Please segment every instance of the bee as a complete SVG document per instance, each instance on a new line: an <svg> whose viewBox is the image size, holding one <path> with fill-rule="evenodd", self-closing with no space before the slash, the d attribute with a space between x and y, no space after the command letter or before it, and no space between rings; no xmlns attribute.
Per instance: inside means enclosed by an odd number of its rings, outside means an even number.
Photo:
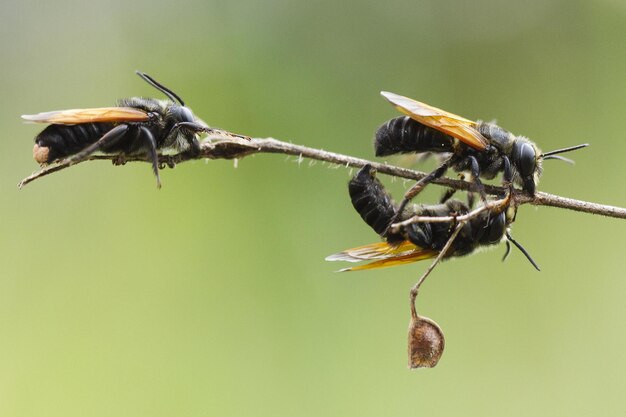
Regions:
<svg viewBox="0 0 626 417"><path fill-rule="evenodd" d="M117 106L111 107L54 111L22 116L27 122L50 123L47 127L36 136L33 151L33 157L41 166L56 162L73 164L83 161L96 151L106 154L117 154L117 163L123 163L126 156L146 156L151 161L158 188L161 187L159 172L159 152L163 150L173 150L179 153L185 153L192 157L200 154L200 147L198 136L202 134L218 134L248 139L247 137L212 128L194 115L179 96L147 74L136 71L138 76L164 94L169 100L160 100L152 98L133 97L119 100Z"/></svg>
<svg viewBox="0 0 626 417"><path fill-rule="evenodd" d="M380 94L405 116L392 119L380 126L375 135L375 156L386 156L398 153L444 153L449 155L441 165L407 191L399 209L403 210L411 199L421 191L427 184L440 177L450 168L456 171L469 173L483 201L486 202L486 195L480 178L492 179L502 172L505 179L502 184L510 188L515 184L533 196L542 170L542 160L557 159L573 162L557 154L576 150L589 145L584 144L542 153L534 143L522 136L516 136L493 123L469 120L445 111L400 95L384 91ZM449 198L454 192L445 194Z"/></svg>
<svg viewBox="0 0 626 417"><path fill-rule="evenodd" d="M443 222L424 222L410 224L393 233L389 228L398 208L382 184L375 176L375 170L369 165L365 165L349 183L349 192L353 206L365 222L386 241L349 249L326 257L328 261L347 261L351 262L372 261L369 263L340 270L345 271L365 270L399 265L437 257L451 237L456 227L455 221ZM495 209L482 211L463 225L444 258L457 257L468 255L480 248L497 244L505 239L507 248L504 258L508 257L511 242L522 252L538 271L538 266L523 247L510 236L510 226L515 216L515 210L509 203ZM399 220L406 220L416 215L428 217L456 217L468 214L470 210L466 204L458 200L450 199L444 203L435 205L419 205L413 210L403 210Z"/></svg>

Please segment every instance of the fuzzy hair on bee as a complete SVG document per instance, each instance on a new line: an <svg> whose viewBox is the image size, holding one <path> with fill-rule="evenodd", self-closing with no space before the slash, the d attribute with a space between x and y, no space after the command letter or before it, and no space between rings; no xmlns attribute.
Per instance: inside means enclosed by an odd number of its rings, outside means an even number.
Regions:
<svg viewBox="0 0 626 417"><path fill-rule="evenodd" d="M194 115L178 95L145 73L137 71L137 75L166 96L167 100L137 97L120 99L115 107L63 110L21 116L27 122L48 123L47 127L36 136L33 151L33 157L41 166L57 162L74 164L82 161L97 152L116 156L116 161L123 162L128 156L144 156L150 161L159 189L161 185L159 173L159 156L169 153L181 154L185 153L192 157L199 155L201 150L198 138L200 134L210 134L250 140L248 137L209 127L204 121Z"/></svg>
<svg viewBox="0 0 626 417"><path fill-rule="evenodd" d="M159 145L159 149L163 149L164 151L183 152L190 150L194 146L193 141L189 137L189 130L179 129L171 129L172 126L181 121L191 121L207 129L209 128L205 122L193 114L185 114L189 108L178 106L173 106L171 101L149 98L135 97L118 100L117 106L124 107L136 108L144 111L150 115L158 115L158 117L154 117L150 122L155 125L156 130L170 133L162 139Z"/></svg>

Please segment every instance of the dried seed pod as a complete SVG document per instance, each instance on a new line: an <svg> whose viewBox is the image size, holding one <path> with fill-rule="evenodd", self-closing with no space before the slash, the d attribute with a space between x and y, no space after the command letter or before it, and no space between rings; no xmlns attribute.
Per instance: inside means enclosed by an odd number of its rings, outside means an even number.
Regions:
<svg viewBox="0 0 626 417"><path fill-rule="evenodd" d="M445 343L444 335L440 327L432 320L426 317L422 317L413 312L408 331L408 344L409 368L413 369L422 367L426 367L430 368L436 366L443 352Z"/></svg>

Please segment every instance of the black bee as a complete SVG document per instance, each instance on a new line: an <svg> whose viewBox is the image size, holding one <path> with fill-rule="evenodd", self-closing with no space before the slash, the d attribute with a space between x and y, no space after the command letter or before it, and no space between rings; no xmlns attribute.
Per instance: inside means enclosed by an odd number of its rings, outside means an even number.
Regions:
<svg viewBox="0 0 626 417"><path fill-rule="evenodd" d="M365 165L349 183L349 191L353 206L367 224L375 230L385 241L349 249L327 257L326 260L333 261L339 260L352 262L371 261L370 263L341 270L352 271L388 267L437 257L452 235L456 226L455 221L443 222L426 222L414 223L403 227L396 233L391 232L388 227L394 218L398 208L379 180L375 176L375 172L370 165ZM483 211L465 223L444 258L464 256L470 254L480 247L497 244L506 238L507 249L505 259L510 249L510 242L520 249L538 271L539 268L522 246L511 237L509 230L515 214L513 207L506 205L497 209ZM466 204L457 200L451 199L442 204L417 206L413 211L403 210L398 220L408 219L416 215L428 217L455 217L468 214L470 210Z"/></svg>
<svg viewBox="0 0 626 417"><path fill-rule="evenodd" d="M584 144L542 153L534 143L522 136L516 136L493 123L479 121L475 122L403 96L387 92L380 92L394 107L408 116L391 119L378 129L375 136L375 156L384 156L400 153L419 153L430 152L451 154L442 164L408 191L399 209L404 209L409 200L419 193L427 184L444 175L449 167L458 172L469 172L482 199L486 202L486 196L480 178L491 179L502 172L511 184L504 180L505 186L518 185L533 196L542 170L542 161L549 159L569 160L555 154L576 150L589 145Z"/></svg>
<svg viewBox="0 0 626 417"><path fill-rule="evenodd" d="M22 116L25 120L32 122L50 123L35 139L33 154L35 160L42 165L58 161L62 162L77 163L87 158L94 152L102 152L106 154L118 154L118 162L123 162L125 156L148 156L152 163L152 168L157 180L157 187L161 186L159 175L159 151L171 149L179 153L187 152L191 156L199 155L200 149L198 137L200 133L215 133L249 139L249 138L212 128L194 115L179 96L146 74L136 71L141 78L166 95L169 100L136 97L119 100L117 106L113 107L54 111Z"/></svg>

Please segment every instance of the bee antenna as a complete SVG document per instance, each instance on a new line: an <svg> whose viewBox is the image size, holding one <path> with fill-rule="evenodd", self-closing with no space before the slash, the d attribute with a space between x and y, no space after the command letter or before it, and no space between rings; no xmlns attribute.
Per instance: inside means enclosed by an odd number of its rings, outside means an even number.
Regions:
<svg viewBox="0 0 626 417"><path fill-rule="evenodd" d="M544 153L540 156L544 159L562 159L560 158L545 158L548 156L554 155L556 154L568 152L580 149L589 146L589 143L584 143L586 144L582 144L570 147L559 149Z"/></svg>
<svg viewBox="0 0 626 417"><path fill-rule="evenodd" d="M507 230L506 234L507 240L507 244L509 241L512 243L524 254L530 263L534 266L537 271L540 271L540 268L538 266L527 251L526 251L524 247L512 238L509 232Z"/></svg>
<svg viewBox="0 0 626 417"><path fill-rule="evenodd" d="M183 100L176 94L172 91L161 84L157 82L157 81L147 74L137 70L136 73L139 76L145 81L160 91L168 97L171 101L180 103L181 106L185 106Z"/></svg>
<svg viewBox="0 0 626 417"><path fill-rule="evenodd" d="M573 165L576 163L571 159L558 155L550 155L548 156L543 158L544 160L551 159L557 159Z"/></svg>
<svg viewBox="0 0 626 417"><path fill-rule="evenodd" d="M502 259L503 263L505 261L509 254L511 249L511 246L509 240L506 240L506 250L504 255Z"/></svg>

